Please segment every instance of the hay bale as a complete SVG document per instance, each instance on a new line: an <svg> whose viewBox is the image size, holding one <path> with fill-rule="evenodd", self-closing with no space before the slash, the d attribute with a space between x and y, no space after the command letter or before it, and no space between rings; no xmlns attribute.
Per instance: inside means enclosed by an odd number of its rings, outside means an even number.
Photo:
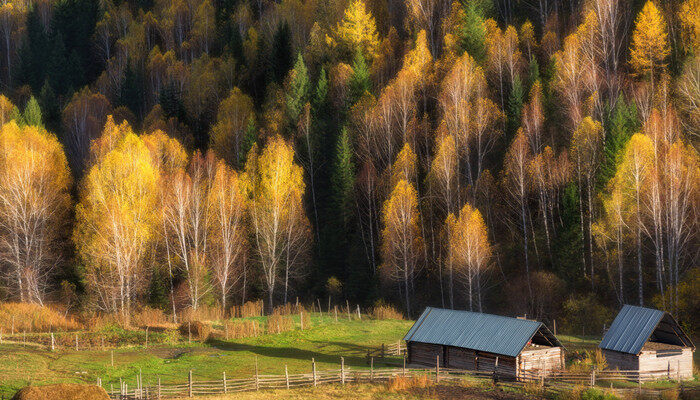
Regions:
<svg viewBox="0 0 700 400"><path fill-rule="evenodd" d="M208 340L212 330L210 326L202 322L198 321L191 321L188 326L188 322L184 322L180 325L179 330L183 336L187 337L188 333L188 329L194 339L204 342L204 341Z"/></svg>
<svg viewBox="0 0 700 400"><path fill-rule="evenodd" d="M30 386L20 389L11 400L110 400L107 392L102 388L95 385L77 384L69 384L57 384L41 386Z"/></svg>

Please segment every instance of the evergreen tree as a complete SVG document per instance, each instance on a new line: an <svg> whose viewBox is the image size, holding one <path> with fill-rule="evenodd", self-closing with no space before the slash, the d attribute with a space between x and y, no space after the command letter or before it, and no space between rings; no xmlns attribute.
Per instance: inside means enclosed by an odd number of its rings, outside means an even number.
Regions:
<svg viewBox="0 0 700 400"><path fill-rule="evenodd" d="M307 69L301 53L299 53L294 67L289 76L288 87L286 91L285 98L287 113L291 126L295 127L303 108L309 100L310 90L310 82Z"/></svg>
<svg viewBox="0 0 700 400"><path fill-rule="evenodd" d="M28 101L23 113L23 120L26 125L35 126L39 127L44 128L42 121L42 114L41 109L37 100L32 96L29 101Z"/></svg>
<svg viewBox="0 0 700 400"><path fill-rule="evenodd" d="M354 164L352 158L353 151L347 128L343 127L339 136L335 151L331 181L333 193L333 204L337 211L337 218L339 222L339 227L344 231L347 229L349 220L352 213L352 197L354 182Z"/></svg>
<svg viewBox="0 0 700 400"><path fill-rule="evenodd" d="M284 20L277 28L273 37L269 62L271 69L270 71L272 75L271 78L274 82L281 83L292 65L292 56L291 33L288 23Z"/></svg>
<svg viewBox="0 0 700 400"><path fill-rule="evenodd" d="M458 33L459 43L462 49L475 59L478 63L482 63L485 59L486 53L485 39L486 39L485 13L486 11L482 1L472 1L464 3L458 28Z"/></svg>
<svg viewBox="0 0 700 400"><path fill-rule="evenodd" d="M522 109L524 103L525 93L520 77L516 74L508 100L507 106L507 134L510 139L520 125L521 121Z"/></svg>
<svg viewBox="0 0 700 400"><path fill-rule="evenodd" d="M349 86L350 94L350 102L349 107L353 104L367 92L371 92L371 86L370 73L363 53L358 49L355 53L352 68L353 72L350 78Z"/></svg>
<svg viewBox="0 0 700 400"><path fill-rule="evenodd" d="M145 106L144 102L146 95L145 91L146 83L144 75L141 71L129 64L126 69L125 74L124 81L122 84L118 104L128 107L139 119L143 118L145 111Z"/></svg>
<svg viewBox="0 0 700 400"><path fill-rule="evenodd" d="M61 106L47 79L43 85L40 92L38 101L42 112L43 121L45 126L49 131L56 132L60 132L61 118Z"/></svg>
<svg viewBox="0 0 700 400"><path fill-rule="evenodd" d="M616 102L614 107L609 116L606 126L606 133L600 170L598 174L598 186L602 188L614 177L623 154L625 146L634 133L640 129L639 120L636 107L634 102L626 102L625 98L621 94Z"/></svg>

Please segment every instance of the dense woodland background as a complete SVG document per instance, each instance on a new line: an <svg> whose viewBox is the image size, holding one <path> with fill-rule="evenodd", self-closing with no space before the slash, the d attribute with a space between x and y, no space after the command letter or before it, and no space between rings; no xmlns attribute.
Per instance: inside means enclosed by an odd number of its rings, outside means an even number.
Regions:
<svg viewBox="0 0 700 400"><path fill-rule="evenodd" d="M700 177L697 147L700 121L700 1L696 0L388 0L134 0L2 0L0 15L0 203L0 300L62 304L75 312L115 312L127 318L132 309L148 305L173 312L206 306L226 307L260 297L269 305L331 297L333 304L392 302L413 317L428 305L558 320L571 331L598 333L623 303L651 305L671 311L696 333L700 306L699 235Z"/></svg>

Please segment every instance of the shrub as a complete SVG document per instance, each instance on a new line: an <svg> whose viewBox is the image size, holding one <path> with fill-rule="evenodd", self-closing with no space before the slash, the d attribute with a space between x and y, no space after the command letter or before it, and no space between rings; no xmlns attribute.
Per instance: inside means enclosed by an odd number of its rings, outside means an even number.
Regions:
<svg viewBox="0 0 700 400"><path fill-rule="evenodd" d="M181 323L179 330L182 335L186 337L190 335L197 340L202 342L206 341L209 337L212 330L210 326L200 321L190 321Z"/></svg>
<svg viewBox="0 0 700 400"><path fill-rule="evenodd" d="M230 320L225 322L225 330L229 339L237 339L257 336L261 331L258 321L252 320L246 320L234 321Z"/></svg>
<svg viewBox="0 0 700 400"><path fill-rule="evenodd" d="M598 389L589 388L585 388L581 386L576 386L568 391L563 392L557 396L557 400L618 400L619 398L610 393L605 392Z"/></svg>
<svg viewBox="0 0 700 400"><path fill-rule="evenodd" d="M602 305L592 293L584 296L571 297L563 303L564 317L564 326L567 332L575 334L583 334L596 335L602 332L604 324L609 323L612 318L612 314L611 310Z"/></svg>
<svg viewBox="0 0 700 400"><path fill-rule="evenodd" d="M272 315L267 318L267 333L270 334L276 333L278 334L283 332L290 331L294 329L294 323L291 317L275 314Z"/></svg>
<svg viewBox="0 0 700 400"><path fill-rule="evenodd" d="M404 319L403 314L399 311L390 305L376 305L372 310L370 314L373 319L383 320L387 319L402 320Z"/></svg>
<svg viewBox="0 0 700 400"><path fill-rule="evenodd" d="M544 391L543 389L538 382L528 382L523 385L523 391L530 396L541 397Z"/></svg>
<svg viewBox="0 0 700 400"><path fill-rule="evenodd" d="M191 308L187 308L180 312L180 318L179 318L182 322L205 321L217 321L223 319L223 311L219 306L214 306L200 305L195 311Z"/></svg>
<svg viewBox="0 0 700 400"><path fill-rule="evenodd" d="M235 306L231 307L230 312L230 316L238 318L259 317L264 315L263 311L264 309L264 305L262 300L258 300L256 301L250 301L246 302L241 306Z"/></svg>
<svg viewBox="0 0 700 400"><path fill-rule="evenodd" d="M168 324L168 318L161 309L156 309L145 306L140 310L135 313L131 319L131 325L139 327L144 327L163 326Z"/></svg>
<svg viewBox="0 0 700 400"><path fill-rule="evenodd" d="M427 375L420 375L411 377L396 376L392 378L387 382L386 386L388 391L392 392L396 392L408 390L414 388L424 388L429 386L432 382Z"/></svg>
<svg viewBox="0 0 700 400"><path fill-rule="evenodd" d="M80 324L72 319L64 316L55 310L49 307L31 303L4 303L0 305L0 327L5 333L36 332L44 332L60 330L76 330L81 328Z"/></svg>

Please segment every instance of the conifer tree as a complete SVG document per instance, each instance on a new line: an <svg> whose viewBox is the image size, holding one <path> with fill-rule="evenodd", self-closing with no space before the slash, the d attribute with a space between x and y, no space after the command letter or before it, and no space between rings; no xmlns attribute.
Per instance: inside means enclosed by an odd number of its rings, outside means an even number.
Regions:
<svg viewBox="0 0 700 400"><path fill-rule="evenodd" d="M663 16L652 0L648 0L635 21L635 27L632 37L632 41L630 51L630 63L632 67L638 75L651 77L653 91L654 76L658 70L663 70L666 66L665 60L670 53L668 41L668 37Z"/></svg>
<svg viewBox="0 0 700 400"><path fill-rule="evenodd" d="M349 84L350 96L350 106L356 102L366 93L371 92L371 86L370 73L363 54L360 50L356 50L352 68L352 73Z"/></svg>

